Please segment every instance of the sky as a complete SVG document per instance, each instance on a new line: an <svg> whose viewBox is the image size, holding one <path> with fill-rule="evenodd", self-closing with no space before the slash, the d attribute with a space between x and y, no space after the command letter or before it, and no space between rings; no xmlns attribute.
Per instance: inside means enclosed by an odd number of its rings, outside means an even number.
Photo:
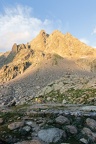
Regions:
<svg viewBox="0 0 96 144"><path fill-rule="evenodd" d="M94 47L96 47L96 0L0 0L0 52L4 52L12 49L13 44L15 43L19 44L22 43L26 43L30 41L39 33L41 29L44 29L47 33L51 34L54 30L58 29L64 34L68 32L72 34L72 35L88 45Z"/></svg>

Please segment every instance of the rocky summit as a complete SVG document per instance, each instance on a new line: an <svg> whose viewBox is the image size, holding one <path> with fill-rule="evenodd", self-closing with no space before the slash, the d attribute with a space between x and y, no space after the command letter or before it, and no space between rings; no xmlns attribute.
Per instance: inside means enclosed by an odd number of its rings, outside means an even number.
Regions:
<svg viewBox="0 0 96 144"><path fill-rule="evenodd" d="M73 144L96 144L96 49L86 45L76 38L69 33L64 34L60 31L56 30L50 34L48 34L42 29L39 34L32 40L25 44L14 44L11 50L5 53L0 53L0 143L2 144L6 143L11 144Z"/></svg>

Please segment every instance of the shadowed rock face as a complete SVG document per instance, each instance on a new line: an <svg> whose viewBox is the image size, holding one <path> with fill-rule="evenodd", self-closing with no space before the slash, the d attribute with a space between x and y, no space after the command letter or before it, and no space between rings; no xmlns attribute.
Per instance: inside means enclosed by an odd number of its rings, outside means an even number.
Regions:
<svg viewBox="0 0 96 144"><path fill-rule="evenodd" d="M22 49L26 49L26 48L25 44L22 44L18 45L15 43L12 48L12 51L11 52L16 54Z"/></svg>
<svg viewBox="0 0 96 144"><path fill-rule="evenodd" d="M12 48L12 52L15 53L19 52L18 51L18 47L16 43L15 43Z"/></svg>
<svg viewBox="0 0 96 144"><path fill-rule="evenodd" d="M21 74L30 66L30 62L24 62L14 65L5 65L2 69L2 73L1 78L2 76L2 81L5 82L15 78L17 75Z"/></svg>

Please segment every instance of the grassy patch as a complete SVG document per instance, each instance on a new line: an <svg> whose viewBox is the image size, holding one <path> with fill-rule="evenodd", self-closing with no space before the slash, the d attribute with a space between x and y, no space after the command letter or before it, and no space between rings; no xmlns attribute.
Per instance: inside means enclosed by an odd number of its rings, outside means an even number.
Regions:
<svg viewBox="0 0 96 144"><path fill-rule="evenodd" d="M7 142L7 138L8 140L11 136L11 138L16 138L14 137L19 138L21 137L19 136L21 136L19 131L18 130L12 131L8 129L8 125L13 122L20 121L20 118L21 120L24 115L23 113L17 113L16 111L14 112L4 112L6 113L0 112L0 117L3 118L4 121L2 125L0 125L0 137L1 139L5 139Z"/></svg>
<svg viewBox="0 0 96 144"><path fill-rule="evenodd" d="M40 101L45 103L49 101L50 102L53 102L62 103L63 100L67 101L66 102L66 104L89 104L96 105L96 89L76 89L76 90L72 88L66 91L62 94L61 95L60 90L56 91L53 91L47 94L40 97L39 96ZM48 99L49 96L49 100Z"/></svg>

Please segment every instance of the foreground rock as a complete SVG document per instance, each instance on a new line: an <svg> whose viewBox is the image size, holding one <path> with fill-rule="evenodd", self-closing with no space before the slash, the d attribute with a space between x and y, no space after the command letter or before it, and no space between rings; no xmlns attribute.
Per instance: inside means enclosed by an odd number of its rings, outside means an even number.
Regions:
<svg viewBox="0 0 96 144"><path fill-rule="evenodd" d="M63 116L58 116L60 117L57 117L55 121L57 121L55 122L62 125L63 124L70 124L70 121L68 120L69 119Z"/></svg>
<svg viewBox="0 0 96 144"><path fill-rule="evenodd" d="M84 144L88 144L88 142L85 138L81 138L80 141L81 142Z"/></svg>
<svg viewBox="0 0 96 144"><path fill-rule="evenodd" d="M77 128L75 126L71 125L67 125L66 127L67 133L73 134L77 134Z"/></svg>
<svg viewBox="0 0 96 144"><path fill-rule="evenodd" d="M94 142L95 144L96 140L96 133L92 132L90 129L85 127L86 128L83 128L82 132L86 137L87 135L87 139L91 140L89 141L90 143Z"/></svg>
<svg viewBox="0 0 96 144"><path fill-rule="evenodd" d="M43 144L45 143L38 141L40 140L34 140L30 141L24 141L16 143L14 144Z"/></svg>
<svg viewBox="0 0 96 144"><path fill-rule="evenodd" d="M13 130L14 130L23 126L24 124L24 122L15 122L13 123L12 123L8 125L8 129Z"/></svg>
<svg viewBox="0 0 96 144"><path fill-rule="evenodd" d="M94 111L87 111L92 108L91 107L86 110L82 108L84 108L84 106L78 105L79 106L73 105L67 106L59 104L58 105L50 104L42 104L44 105L37 104L31 105L23 105L18 107L11 108L1 107L0 117L3 122L0 126L0 137L10 144L31 144L29 143L36 144L53 144L51 143L58 144L56 143L63 144L67 143L70 144L76 144L81 142L84 144L95 144L96 142L96 133L95 129L96 117L96 110L94 105Z"/></svg>
<svg viewBox="0 0 96 144"><path fill-rule="evenodd" d="M44 129L39 131L38 133L38 137L43 141L47 143L55 143L59 141L60 141L61 137L62 138L64 131L57 128L51 128L47 129Z"/></svg>
<svg viewBox="0 0 96 144"><path fill-rule="evenodd" d="M96 131L96 121L90 118L87 118L86 121L87 126L91 128L91 129Z"/></svg>

